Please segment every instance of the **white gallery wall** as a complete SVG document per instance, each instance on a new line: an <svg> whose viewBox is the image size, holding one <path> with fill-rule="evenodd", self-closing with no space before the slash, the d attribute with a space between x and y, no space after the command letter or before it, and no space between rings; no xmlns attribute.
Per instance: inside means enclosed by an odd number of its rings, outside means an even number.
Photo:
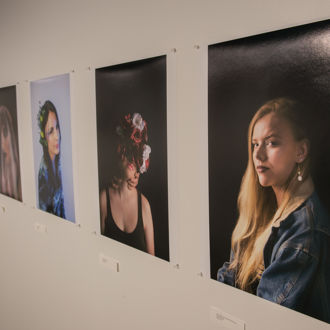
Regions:
<svg viewBox="0 0 330 330"><path fill-rule="evenodd" d="M0 330L155 329L161 330L174 329L221 329L221 321L214 321L212 315L213 307L245 323L246 330L313 329L329 329L330 325L209 279L208 205L207 82L207 45L326 19L330 17L330 0L248 0L101 0L88 1L84 0L0 0L0 87L17 85L17 108L23 203L0 195ZM95 68L137 60L167 54L168 130L168 180L169 192L170 262L161 260L100 235L99 220L95 88ZM72 151L73 175L76 224L65 221L37 209L34 171L30 90L30 82L35 80L70 72ZM112 257L119 265L119 272L113 268Z"/></svg>

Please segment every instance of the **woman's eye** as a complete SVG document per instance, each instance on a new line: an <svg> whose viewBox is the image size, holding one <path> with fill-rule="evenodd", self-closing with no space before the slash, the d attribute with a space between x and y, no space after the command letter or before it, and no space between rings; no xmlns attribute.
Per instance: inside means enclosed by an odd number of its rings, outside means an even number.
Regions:
<svg viewBox="0 0 330 330"><path fill-rule="evenodd" d="M277 144L277 142L275 141L267 141L267 143L266 144L270 146L276 146Z"/></svg>

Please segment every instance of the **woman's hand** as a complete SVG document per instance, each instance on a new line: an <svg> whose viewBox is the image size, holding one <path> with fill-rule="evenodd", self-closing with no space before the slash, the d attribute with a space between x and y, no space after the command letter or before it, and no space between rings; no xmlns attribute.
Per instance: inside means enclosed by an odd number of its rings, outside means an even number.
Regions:
<svg viewBox="0 0 330 330"><path fill-rule="evenodd" d="M126 180L127 187L130 191L131 190L135 189L139 182L139 176L134 176L136 177L132 177ZM123 181L117 177L115 175L112 179L111 186L114 189L119 189L119 188Z"/></svg>
<svg viewBox="0 0 330 330"><path fill-rule="evenodd" d="M139 177L135 177L137 178L131 178L127 180L127 186L129 190L135 189L138 184L139 180Z"/></svg>

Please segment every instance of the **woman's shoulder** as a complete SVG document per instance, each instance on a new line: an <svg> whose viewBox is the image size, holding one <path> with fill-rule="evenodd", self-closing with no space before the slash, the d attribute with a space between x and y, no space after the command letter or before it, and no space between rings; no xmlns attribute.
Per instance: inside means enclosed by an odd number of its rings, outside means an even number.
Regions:
<svg viewBox="0 0 330 330"><path fill-rule="evenodd" d="M318 230L324 231L329 237L330 235L330 216L328 211L324 204L321 201L316 191L314 191L312 195L306 200L305 207L309 214L309 215L312 219L312 223L315 229Z"/></svg>
<svg viewBox="0 0 330 330"><path fill-rule="evenodd" d="M110 198L111 190L113 188L109 187L106 187L101 189L99 194L100 202L100 203L103 202L101 203L106 203L107 199Z"/></svg>
<svg viewBox="0 0 330 330"><path fill-rule="evenodd" d="M317 193L314 191L297 209L293 211L281 225L284 230L286 226L288 231L289 229L294 235L301 234L305 234L311 236L313 236L319 233L326 234L326 236L330 237L330 218L329 214L327 210L320 200Z"/></svg>
<svg viewBox="0 0 330 330"><path fill-rule="evenodd" d="M99 197L100 210L101 214L101 218L105 218L107 215L107 190L110 188L104 188L100 190Z"/></svg>
<svg viewBox="0 0 330 330"><path fill-rule="evenodd" d="M137 192L141 195L141 201L142 207L147 208L151 209L150 208L150 205L148 200L141 192Z"/></svg>
<svg viewBox="0 0 330 330"><path fill-rule="evenodd" d="M320 201L316 193L311 194L305 201L284 220L280 224L278 232L279 251L283 251L284 248L290 248L295 251L301 251L313 257L318 258L320 249L328 249L330 242L330 219L326 210Z"/></svg>
<svg viewBox="0 0 330 330"><path fill-rule="evenodd" d="M139 193L141 196L141 202L142 212L144 216L151 217L151 208L148 200L143 194L139 192Z"/></svg>

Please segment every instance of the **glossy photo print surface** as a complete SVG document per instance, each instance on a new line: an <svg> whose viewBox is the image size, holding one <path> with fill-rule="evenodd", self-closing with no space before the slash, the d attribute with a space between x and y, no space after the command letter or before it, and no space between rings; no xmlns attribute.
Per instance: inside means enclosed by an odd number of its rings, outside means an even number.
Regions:
<svg viewBox="0 0 330 330"><path fill-rule="evenodd" d="M69 74L65 74L31 82L30 86L31 90L32 127L33 137L35 178L37 207L42 210L50 213L67 220L75 222L73 186L72 153L70 107L70 78Z"/></svg>
<svg viewBox="0 0 330 330"><path fill-rule="evenodd" d="M166 55L153 58L96 69L97 130L100 214L100 224L101 234L125 244L169 261L168 197L167 172L167 165L166 66Z"/></svg>
<svg viewBox="0 0 330 330"><path fill-rule="evenodd" d="M0 155L0 193L13 198L17 200L22 201L21 179L20 170L19 150L18 139L17 116L16 91L16 86L12 86L8 87L0 88L0 148L1 146Z"/></svg>
<svg viewBox="0 0 330 330"><path fill-rule="evenodd" d="M329 215L330 203L330 134L330 20L226 42L210 45L208 51L209 200L210 256L212 278L324 321L330 323L330 219Z"/></svg>

